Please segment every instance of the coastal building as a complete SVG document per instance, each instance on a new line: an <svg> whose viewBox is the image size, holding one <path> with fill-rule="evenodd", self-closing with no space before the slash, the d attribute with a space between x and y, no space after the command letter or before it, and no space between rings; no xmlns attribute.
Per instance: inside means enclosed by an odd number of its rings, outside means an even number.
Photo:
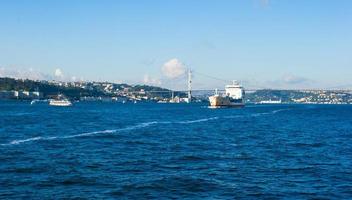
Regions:
<svg viewBox="0 0 352 200"><path fill-rule="evenodd" d="M43 93L36 91L33 92L29 91L0 91L0 99L42 99L43 97Z"/></svg>

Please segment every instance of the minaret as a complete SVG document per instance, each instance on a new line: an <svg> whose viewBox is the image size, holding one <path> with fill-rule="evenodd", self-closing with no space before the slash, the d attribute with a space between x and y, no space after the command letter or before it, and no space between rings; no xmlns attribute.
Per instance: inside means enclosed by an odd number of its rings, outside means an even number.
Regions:
<svg viewBox="0 0 352 200"><path fill-rule="evenodd" d="M188 71L188 103L191 103L192 99L192 94L191 92L192 88L192 84L191 86L192 82L192 72L190 68Z"/></svg>

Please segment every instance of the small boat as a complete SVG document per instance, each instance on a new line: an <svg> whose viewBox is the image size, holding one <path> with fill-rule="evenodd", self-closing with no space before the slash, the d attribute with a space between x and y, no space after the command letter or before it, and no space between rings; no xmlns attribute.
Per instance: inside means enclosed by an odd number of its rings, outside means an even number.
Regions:
<svg viewBox="0 0 352 200"><path fill-rule="evenodd" d="M70 102L66 97L65 97L62 95L58 95L58 99L52 99L49 101L49 105L54 106L72 106L71 100Z"/></svg>
<svg viewBox="0 0 352 200"><path fill-rule="evenodd" d="M165 100L160 100L158 101L156 102L158 103L169 103Z"/></svg>
<svg viewBox="0 0 352 200"><path fill-rule="evenodd" d="M281 104L282 102L282 100L281 99L277 100L273 100L272 99L268 100L264 100L259 102L259 104Z"/></svg>

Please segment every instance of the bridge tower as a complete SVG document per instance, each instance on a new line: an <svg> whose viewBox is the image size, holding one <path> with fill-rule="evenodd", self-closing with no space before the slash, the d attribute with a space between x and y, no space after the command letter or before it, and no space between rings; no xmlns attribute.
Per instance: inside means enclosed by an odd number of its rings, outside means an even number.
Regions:
<svg viewBox="0 0 352 200"><path fill-rule="evenodd" d="M192 73L191 69L188 69L188 103L191 103L192 99Z"/></svg>

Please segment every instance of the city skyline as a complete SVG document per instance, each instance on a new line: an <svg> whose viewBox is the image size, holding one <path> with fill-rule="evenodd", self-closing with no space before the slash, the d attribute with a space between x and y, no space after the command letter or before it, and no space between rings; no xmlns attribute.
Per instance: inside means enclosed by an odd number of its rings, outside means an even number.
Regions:
<svg viewBox="0 0 352 200"><path fill-rule="evenodd" d="M294 1L255 0L251 1L182 1L167 2L161 1L88 1L66 1L54 2L40 1L32 2L16 1L0 2L0 24L3 28L0 34L0 76L37 77L41 79L110 81L114 82L141 83L179 89L186 88L184 72L190 68L197 72L228 80L236 79L242 81L244 85L249 87L306 88L352 87L350 77L352 73L350 53L352 49L352 1ZM220 87L224 83L202 76L198 76L194 73L194 86L199 89Z"/></svg>

